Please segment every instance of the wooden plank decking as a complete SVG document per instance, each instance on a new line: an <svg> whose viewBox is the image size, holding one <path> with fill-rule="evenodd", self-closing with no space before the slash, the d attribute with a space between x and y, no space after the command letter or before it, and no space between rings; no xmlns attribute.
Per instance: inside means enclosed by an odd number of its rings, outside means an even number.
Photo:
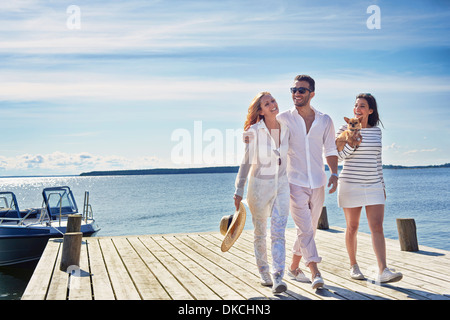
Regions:
<svg viewBox="0 0 450 320"><path fill-rule="evenodd" d="M421 246L419 252L400 252L398 241L387 239L387 249L388 265L402 272L404 277L401 282L379 285L367 280L351 280L348 275L348 260L344 239L344 229L334 227L327 230L317 230L316 242L323 261L319 266L325 281L325 289L312 290L310 284L300 283L285 277L288 287L287 292L274 296L269 288L261 286L253 252L252 231L246 229L233 247L226 253L220 252L220 245L223 237L218 233L182 234L83 238L80 269L71 275L59 270L62 243L62 239L50 240L23 295L22 300L131 300L148 299L178 300L281 299L340 300L430 300L450 300L450 252ZM371 270L376 270L376 261L372 248L370 235L361 233L358 237L358 261L362 272L369 276ZM290 263L290 252L295 236L295 229L287 229L287 263ZM302 266L308 276L308 270Z"/></svg>

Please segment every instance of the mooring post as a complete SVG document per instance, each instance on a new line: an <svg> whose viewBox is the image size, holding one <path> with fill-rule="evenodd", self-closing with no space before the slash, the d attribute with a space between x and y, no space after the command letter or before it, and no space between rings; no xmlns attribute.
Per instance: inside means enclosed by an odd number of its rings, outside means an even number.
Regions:
<svg viewBox="0 0 450 320"><path fill-rule="evenodd" d="M67 225L66 232L63 237L63 246L60 266L60 270L66 272L70 266L79 266L80 262L81 247L83 234L80 232L81 226L81 220L82 216L78 214L73 215L69 215Z"/></svg>
<svg viewBox="0 0 450 320"><path fill-rule="evenodd" d="M76 232L80 232L81 226L82 215L80 214L73 214L68 216L68 221L66 231L66 233Z"/></svg>
<svg viewBox="0 0 450 320"><path fill-rule="evenodd" d="M410 251L412 252L419 251L416 229L415 219L410 218L396 218L398 232L399 236L400 247L402 251Z"/></svg>
<svg viewBox="0 0 450 320"><path fill-rule="evenodd" d="M327 211L326 206L323 206L322 211L320 217L318 221L318 225L317 228L322 230L326 230L330 228L329 227L327 216Z"/></svg>

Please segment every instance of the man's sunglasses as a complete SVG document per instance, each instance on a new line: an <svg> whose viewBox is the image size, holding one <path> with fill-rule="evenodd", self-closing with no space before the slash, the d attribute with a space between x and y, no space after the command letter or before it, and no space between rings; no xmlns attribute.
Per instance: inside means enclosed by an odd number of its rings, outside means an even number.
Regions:
<svg viewBox="0 0 450 320"><path fill-rule="evenodd" d="M293 87L291 88L290 89L291 93L294 94L297 92L300 92L298 93L302 94L306 93L306 91L312 92L313 91L307 88L303 87L295 88L297 87Z"/></svg>

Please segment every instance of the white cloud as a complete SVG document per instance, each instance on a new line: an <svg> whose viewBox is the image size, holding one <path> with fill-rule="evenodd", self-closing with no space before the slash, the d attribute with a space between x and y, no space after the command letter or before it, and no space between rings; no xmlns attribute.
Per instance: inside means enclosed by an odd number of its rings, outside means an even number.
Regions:
<svg viewBox="0 0 450 320"><path fill-rule="evenodd" d="M110 170L148 169L161 165L162 160L154 156L139 157L134 159L113 155L104 156L100 155L95 155L88 153L79 153L73 154L56 151L50 154L25 154L13 157L0 156L0 174L4 176L7 175L14 175L20 172L21 175L58 174L78 174L85 171Z"/></svg>
<svg viewBox="0 0 450 320"><path fill-rule="evenodd" d="M392 145L383 146L383 150L394 150L399 149L399 146L395 143L390 144Z"/></svg>
<svg viewBox="0 0 450 320"><path fill-rule="evenodd" d="M140 76L130 79L121 75L109 75L93 74L88 71L84 72L72 72L70 78L64 73L41 71L18 71L14 72L4 72L0 77L0 84L2 88L0 95L0 100L19 101L63 99L90 99L137 101L168 100L176 101L181 100L215 99L219 96L223 96L238 93L258 92L264 90L285 92L293 79L292 75L279 74L259 81L240 79L226 79L222 78L210 79L189 78L185 76L181 79L177 77ZM321 86L316 90L321 94L337 96L350 90L352 97L354 92L365 92L369 89L373 92L395 93L416 91L437 92L450 92L450 78L446 76L411 77L407 75L390 75L370 73L363 73L359 70L347 70L347 75L343 72L338 80L328 75L318 75L314 77Z"/></svg>
<svg viewBox="0 0 450 320"><path fill-rule="evenodd" d="M326 75L320 78L320 87L325 88L328 92L333 91L339 92L347 90L350 88L355 92L367 92L367 90L374 92L394 93L396 92L409 93L424 90L427 92L450 92L450 77L446 76L416 76L412 77L408 74L391 74L371 72L364 72L360 70L343 70L341 75L338 79Z"/></svg>
<svg viewBox="0 0 450 320"><path fill-rule="evenodd" d="M405 155L421 153L426 153L435 152L439 150L436 148L432 148L430 149L417 149L409 150L403 153Z"/></svg>
<svg viewBox="0 0 450 320"><path fill-rule="evenodd" d="M0 51L5 52L40 53L113 52L124 51L131 52L139 50L158 52L197 48L250 47L268 41L286 44L307 42L308 47L343 47L363 42L365 47L379 48L379 43L373 44L373 38L383 41L383 48L396 48L407 45L419 46L423 44L448 44L448 39L441 37L439 25L448 20L448 14L444 10L434 13L417 13L408 8L406 12L393 9L387 4L381 5L383 26L378 34L369 34L365 23L369 16L366 12L367 7L359 3L349 2L337 5L333 2L316 4L293 1L175 1L165 2L161 1L87 2L82 1L78 2L81 12L81 30L69 30L66 25L66 21L69 16L64 5L55 5L46 1L15 1L1 5L0 26ZM404 27L404 20L408 20L408 28ZM390 32L383 32L387 27Z"/></svg>
<svg viewBox="0 0 450 320"><path fill-rule="evenodd" d="M223 79L211 80L185 79L163 77L155 78L128 79L118 76L105 76L87 73L79 74L72 74L70 80L65 74L41 72L43 73L16 72L15 74L3 74L0 78L0 84L2 88L0 95L0 100L34 100L69 99L77 98L82 99L122 100L129 101L143 100L148 101L165 99L174 100L215 98L217 94L227 94L239 92L255 92L255 94L263 88L268 87L276 89L282 86L286 88L288 81L267 83L247 82L240 80L229 80ZM84 77L84 81L78 80Z"/></svg>

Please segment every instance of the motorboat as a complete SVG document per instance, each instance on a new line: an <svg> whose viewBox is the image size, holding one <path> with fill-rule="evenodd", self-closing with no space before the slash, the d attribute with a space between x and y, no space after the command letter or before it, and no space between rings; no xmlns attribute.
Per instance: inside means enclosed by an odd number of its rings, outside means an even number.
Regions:
<svg viewBox="0 0 450 320"><path fill-rule="evenodd" d="M40 258L49 239L63 237L66 230L69 215L80 214L82 218L80 230L84 237L94 236L100 229L95 221L92 208L89 202L89 192L85 192L83 212L79 213L74 196L68 186L44 188L42 193L43 199L42 206L38 208L33 208L22 210L19 209L16 196L12 191L0 192L0 266L17 264L36 260Z"/></svg>

